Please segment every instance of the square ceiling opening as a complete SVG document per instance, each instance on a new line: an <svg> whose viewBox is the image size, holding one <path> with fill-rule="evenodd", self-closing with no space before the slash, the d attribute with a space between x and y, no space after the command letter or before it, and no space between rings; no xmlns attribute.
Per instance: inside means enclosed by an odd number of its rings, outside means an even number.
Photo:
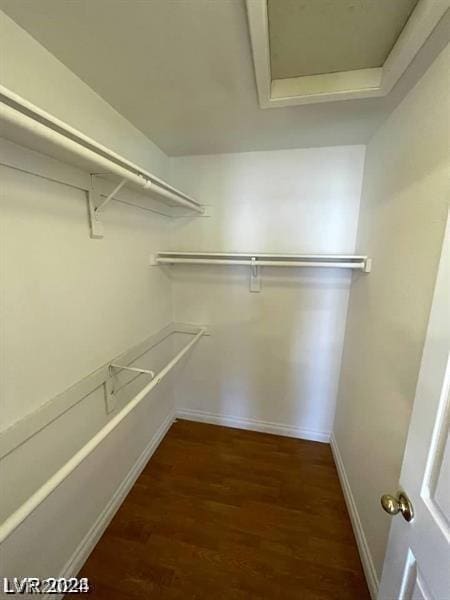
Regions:
<svg viewBox="0 0 450 600"><path fill-rule="evenodd" d="M268 0L268 16L270 59L272 79L279 79L378 67L382 67L416 5L418 0Z"/></svg>

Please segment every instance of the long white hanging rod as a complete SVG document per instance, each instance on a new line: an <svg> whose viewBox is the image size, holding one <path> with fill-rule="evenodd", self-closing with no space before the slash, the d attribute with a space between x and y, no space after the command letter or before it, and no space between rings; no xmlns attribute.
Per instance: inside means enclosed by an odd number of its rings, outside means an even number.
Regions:
<svg viewBox="0 0 450 600"><path fill-rule="evenodd" d="M367 256L355 255L319 255L297 254L241 253L206 253L198 252L194 253L184 252L159 252L154 259L154 264L205 264L228 265L241 265L255 267L267 266L274 267L310 267L341 268L359 270L370 272L371 262Z"/></svg>
<svg viewBox="0 0 450 600"><path fill-rule="evenodd" d="M313 259L326 257L340 259L363 259L367 257L365 255L345 254L313 254L285 253L251 252L223 252L189 251L160 251L157 256L184 256L189 257L194 256L217 257L256 257L295 258L300 257Z"/></svg>
<svg viewBox="0 0 450 600"><path fill-rule="evenodd" d="M72 157L80 161L92 171L100 171L115 175L136 187L160 197L171 204L188 208L201 214L205 212L203 206L192 198L87 136L81 132L39 108L0 84L0 113L2 129L1 134L8 139L15 141L24 145L29 145L32 139L38 139L45 147L46 153L55 156L54 150L63 155L62 160Z"/></svg>
<svg viewBox="0 0 450 600"><path fill-rule="evenodd" d="M200 328L191 341L183 347L181 351L136 395L104 426L53 475L0 525L0 543L7 539L24 520L62 483L100 444L142 401L153 388L158 385L183 357L199 340L206 332L206 328Z"/></svg>
<svg viewBox="0 0 450 600"><path fill-rule="evenodd" d="M250 260L222 260L200 259L173 259L163 258L156 261L160 264L207 264L230 265L259 266L284 267L314 267L337 268L344 268L349 269L364 270L364 266L362 263L348 262L339 262L335 261L331 262L323 261L282 261L258 260L253 262Z"/></svg>

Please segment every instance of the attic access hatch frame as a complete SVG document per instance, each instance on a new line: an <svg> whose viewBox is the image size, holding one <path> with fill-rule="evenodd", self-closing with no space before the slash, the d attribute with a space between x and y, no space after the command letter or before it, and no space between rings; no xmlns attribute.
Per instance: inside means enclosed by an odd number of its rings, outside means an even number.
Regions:
<svg viewBox="0 0 450 600"><path fill-rule="evenodd" d="M250 277L249 288L250 292L261 292L261 267L282 267L335 268L355 270L370 273L372 264L372 260L366 256L360 255L285 254L273 253L234 253L212 252L183 252L170 251L166 252L159 252L155 255L150 256L150 266L183 264L198 265L241 265L250 267Z"/></svg>
<svg viewBox="0 0 450 600"><path fill-rule="evenodd" d="M256 82L260 107L264 109L354 99L386 96L395 85L446 12L449 7L449 0L419 0L407 21L383 65L379 67L276 79L272 79L269 37L269 29L267 0L246 0L246 5Z"/></svg>

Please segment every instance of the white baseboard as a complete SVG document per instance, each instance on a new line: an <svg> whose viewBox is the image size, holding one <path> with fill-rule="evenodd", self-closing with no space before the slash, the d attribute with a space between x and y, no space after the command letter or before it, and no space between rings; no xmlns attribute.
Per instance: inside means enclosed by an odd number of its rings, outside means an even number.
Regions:
<svg viewBox="0 0 450 600"><path fill-rule="evenodd" d="M199 410L183 409L177 409L176 414L177 418L242 429L270 433L278 435L308 440L329 443L330 433L295 427L277 423L265 421L242 417L236 417L211 413Z"/></svg>
<svg viewBox="0 0 450 600"><path fill-rule="evenodd" d="M81 542L70 559L63 568L59 577L67 578L76 576L109 524L125 498L149 460L166 434L173 422L175 417L172 411L160 426L140 456L118 488L111 499ZM45 595L45 600L53 600L62 598L62 595L52 595Z"/></svg>
<svg viewBox="0 0 450 600"><path fill-rule="evenodd" d="M330 434L330 443L339 478L350 517L360 556L366 579L372 600L376 600L378 593L379 583L378 578L367 541L364 532L350 485L339 449L334 434Z"/></svg>

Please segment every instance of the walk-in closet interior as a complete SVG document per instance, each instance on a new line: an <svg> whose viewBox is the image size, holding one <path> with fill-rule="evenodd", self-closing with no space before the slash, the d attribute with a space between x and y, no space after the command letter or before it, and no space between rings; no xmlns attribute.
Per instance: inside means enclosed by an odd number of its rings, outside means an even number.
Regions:
<svg viewBox="0 0 450 600"><path fill-rule="evenodd" d="M449 307L448 212L450 162L450 13L446 0L0 0L0 595L67 597L72 593L101 600L163 599L450 600Z"/></svg>

